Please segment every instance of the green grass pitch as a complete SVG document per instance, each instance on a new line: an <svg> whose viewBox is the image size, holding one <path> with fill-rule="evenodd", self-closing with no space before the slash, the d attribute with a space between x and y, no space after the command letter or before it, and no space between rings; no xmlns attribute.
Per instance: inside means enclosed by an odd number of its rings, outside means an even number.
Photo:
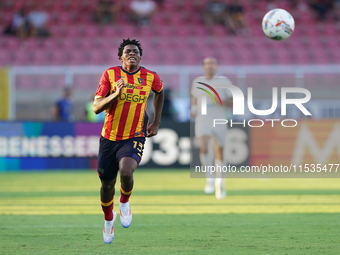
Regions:
<svg viewBox="0 0 340 255"><path fill-rule="evenodd" d="M99 180L95 171L82 171L24 172L0 173L0 254L59 254L210 254L340 254L340 179L225 179L229 195L223 200L216 200L213 195L205 195L203 191L205 179L191 179L189 170L150 170L138 169L135 174L135 186L130 200L133 217L132 225L127 229L121 227L118 216L115 226L115 239L111 245L104 244L102 239L103 217L100 206L99 195ZM115 198L115 210L119 213L118 194Z"/></svg>

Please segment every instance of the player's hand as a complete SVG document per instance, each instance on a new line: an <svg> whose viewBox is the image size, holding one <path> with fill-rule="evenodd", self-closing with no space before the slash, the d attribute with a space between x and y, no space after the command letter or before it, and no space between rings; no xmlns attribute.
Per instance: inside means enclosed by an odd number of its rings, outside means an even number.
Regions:
<svg viewBox="0 0 340 255"><path fill-rule="evenodd" d="M197 105L191 105L190 112L190 117L194 119L196 118Z"/></svg>
<svg viewBox="0 0 340 255"><path fill-rule="evenodd" d="M157 135L159 127L159 125L153 123L148 127L147 132L147 137L151 137Z"/></svg>
<svg viewBox="0 0 340 255"><path fill-rule="evenodd" d="M124 90L124 89L126 86L126 84L124 80L123 79L119 79L116 83L116 94L117 92L119 96L123 94Z"/></svg>

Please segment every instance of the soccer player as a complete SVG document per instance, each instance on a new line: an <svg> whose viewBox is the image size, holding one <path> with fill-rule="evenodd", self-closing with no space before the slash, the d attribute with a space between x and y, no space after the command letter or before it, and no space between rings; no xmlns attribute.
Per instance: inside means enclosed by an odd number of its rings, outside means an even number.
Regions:
<svg viewBox="0 0 340 255"><path fill-rule="evenodd" d="M128 228L132 222L132 217L129 200L134 184L133 174L141 160L144 144L146 137L151 137L157 134L160 123L164 97L163 87L162 82L157 74L139 65L143 51L140 42L136 40L124 39L118 49L118 56L122 63L122 66L116 66L105 70L101 77L93 105L93 110L97 114L105 110L106 116L101 135L98 158L98 167L97 171L101 182L101 187L100 192L102 209L104 213L105 222L103 232L103 238L105 243L112 243L114 236L114 222L116 218L116 214L113 208L113 199L115 192L115 188L117 173L120 172L120 182L121 182L119 203L120 211L120 221L123 227ZM145 111L147 99L151 91L155 92L154 101L154 118L152 124L148 126L148 118Z"/></svg>
<svg viewBox="0 0 340 255"><path fill-rule="evenodd" d="M225 107L223 107L218 103L216 106L212 98L208 97L206 92L202 91L197 87L204 87L208 90L210 89L199 83L200 82L212 86L218 93L222 101L223 106L232 107L233 100L232 99L231 94L228 89L223 89L219 87L227 84L231 84L231 81L227 78L223 76L216 76L218 65L217 60L212 57L206 57L203 62L203 68L205 75L193 80L191 92L192 96L191 111L191 115L195 120L195 136L200 140L200 160L203 167L216 165L223 166L223 149L226 136L226 125L218 125L213 128L213 119L225 119ZM223 199L226 195L224 180L222 173L216 173L216 176L210 173L206 172L206 185L204 189L205 193L212 194L215 190L215 195L217 199ZM202 115L198 105L202 105L201 103L202 97L206 97L207 101L207 115ZM208 150L209 146L209 142L212 137L214 141L215 163L214 160L213 153Z"/></svg>

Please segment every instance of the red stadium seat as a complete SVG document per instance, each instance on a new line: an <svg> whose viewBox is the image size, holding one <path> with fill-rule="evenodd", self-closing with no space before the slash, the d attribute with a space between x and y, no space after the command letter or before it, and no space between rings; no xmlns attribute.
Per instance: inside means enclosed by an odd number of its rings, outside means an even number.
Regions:
<svg viewBox="0 0 340 255"><path fill-rule="evenodd" d="M104 53L99 49L97 50L93 50L89 51L89 63L92 65L99 65L108 64L109 62L109 58L108 58L106 53Z"/></svg>
<svg viewBox="0 0 340 255"><path fill-rule="evenodd" d="M28 39L24 41L23 40L22 46L23 48L31 50L35 50L36 51L42 47L43 43L44 42L40 39L36 38L30 38Z"/></svg>
<svg viewBox="0 0 340 255"><path fill-rule="evenodd" d="M224 37L222 36L226 37L227 36L227 32L225 27L219 25L215 25L212 29L212 32L214 36L221 36Z"/></svg>
<svg viewBox="0 0 340 255"><path fill-rule="evenodd" d="M321 25L321 29L320 29L325 35L326 36L329 38L335 38L339 35L339 31L336 26L336 24L330 23L326 23L328 24Z"/></svg>
<svg viewBox="0 0 340 255"><path fill-rule="evenodd" d="M47 38L49 39L45 39L43 43L43 47L45 48L52 49L54 50L62 47L62 43L60 38L56 39L57 38Z"/></svg>
<svg viewBox="0 0 340 255"><path fill-rule="evenodd" d="M45 50L39 49L41 50L34 51L33 60L34 65L51 65L52 63L52 55L50 51L51 50Z"/></svg>
<svg viewBox="0 0 340 255"><path fill-rule="evenodd" d="M138 30L132 29L124 34L129 37L130 36L134 34L135 33L140 35L141 36L148 37L152 37L154 33L154 30L152 28L148 27L142 27Z"/></svg>
<svg viewBox="0 0 340 255"><path fill-rule="evenodd" d="M98 82L99 82L99 78L95 77L97 76L83 75L76 75L74 78L74 88L85 89L89 89L93 90L94 87L97 86Z"/></svg>
<svg viewBox="0 0 340 255"><path fill-rule="evenodd" d="M52 37L57 38L63 36L65 36L67 32L67 27L65 25L59 24L57 25L51 25L49 28L52 35Z"/></svg>
<svg viewBox="0 0 340 255"><path fill-rule="evenodd" d="M316 49L311 52L312 64L327 64L331 62L331 60L327 53L327 52L322 49L318 49L317 51Z"/></svg>
<svg viewBox="0 0 340 255"><path fill-rule="evenodd" d="M91 37L85 38L81 37L77 39L77 45L81 48L85 50L91 50L96 48L95 43L95 42L94 38L89 38Z"/></svg>
<svg viewBox="0 0 340 255"><path fill-rule="evenodd" d="M69 65L88 65L90 61L89 60L87 53L87 52L80 50L75 50L75 49L69 52L69 55L70 59L69 60Z"/></svg>
<svg viewBox="0 0 340 255"><path fill-rule="evenodd" d="M274 51L273 54L276 57L272 60L274 60L274 63L282 65L289 64L293 64L292 55L288 48L283 48L282 50Z"/></svg>
<svg viewBox="0 0 340 255"><path fill-rule="evenodd" d="M21 49L14 52L14 59L13 64L16 65L28 65L32 63L32 57L30 52L22 49Z"/></svg>
<svg viewBox="0 0 340 255"><path fill-rule="evenodd" d="M334 51L339 49L340 47L340 42L338 38L327 38L326 40L326 44L327 44L329 48L334 48Z"/></svg>
<svg viewBox="0 0 340 255"><path fill-rule="evenodd" d="M224 26L215 26L210 32L203 24L202 14L209 0L195 1L164 1L160 11L153 16L150 26L137 28L128 20L127 15L114 24L100 26L92 22L92 13L98 3L94 0L86 1L72 1L68 0L56 1L47 1L37 0L32 1L20 0L9 2L1 13L2 24L10 22L19 7L24 3L32 4L41 3L49 12L51 16L49 28L53 36L42 41L32 38L21 43L18 38L1 36L0 41L0 64L50 64L54 65L81 64L96 64L100 65L117 61L117 48L122 39L127 37L140 39L147 55L146 62L156 64L192 64L208 55L216 55L222 64L285 64L340 63L340 57L337 52L340 47L339 33L337 25L334 21L317 22L310 10L296 17L296 28L292 37L285 41L279 42L273 41L264 36L261 27L261 20L268 7L266 1L257 1L253 2L245 0L240 1L245 6L247 23L249 27L250 37L240 34L236 36L229 35ZM279 7L293 11L287 1L276 2ZM168 51L164 54L153 53L155 48ZM126 8L129 1L121 2Z"/></svg>
<svg viewBox="0 0 340 255"><path fill-rule="evenodd" d="M335 64L340 64L340 53L337 49L336 51L332 51L330 57L332 63Z"/></svg>
<svg viewBox="0 0 340 255"><path fill-rule="evenodd" d="M272 52L265 48L258 48L254 53L254 64L259 65L265 65L274 63L273 59L274 57L272 53Z"/></svg>
<svg viewBox="0 0 340 255"><path fill-rule="evenodd" d="M59 22L62 23L70 25L72 25L73 21L72 15L68 12L60 12L59 15Z"/></svg>
<svg viewBox="0 0 340 255"><path fill-rule="evenodd" d="M310 64L311 62L311 60L309 52L304 48L299 48L301 49L294 49L293 55L293 59L294 63L299 64Z"/></svg>
<svg viewBox="0 0 340 255"><path fill-rule="evenodd" d="M56 65L68 65L69 63L68 52L64 51L66 50L59 49L55 49L57 50L53 50L51 54L52 56L52 63Z"/></svg>
<svg viewBox="0 0 340 255"><path fill-rule="evenodd" d="M166 11L170 13L176 13L178 10L176 4L172 1L164 1L163 6Z"/></svg>
<svg viewBox="0 0 340 255"><path fill-rule="evenodd" d="M12 64L13 62L13 55L12 51L10 51L6 49L0 49L0 66L7 66Z"/></svg>
<svg viewBox="0 0 340 255"><path fill-rule="evenodd" d="M60 38L60 44L63 49L75 49L77 48L76 39L77 38L64 37L62 38Z"/></svg>
<svg viewBox="0 0 340 255"><path fill-rule="evenodd" d="M46 1L45 6L47 3L47 6L45 7L50 8L51 13L52 12L56 12L60 13L61 12L63 7L62 6L62 1L50 1L52 2ZM51 5L48 4L52 3L51 4Z"/></svg>
<svg viewBox="0 0 340 255"><path fill-rule="evenodd" d="M19 49L21 45L21 43L19 39L15 37L8 37L6 38L2 38L3 42L5 48L12 50L14 50L14 51Z"/></svg>
<svg viewBox="0 0 340 255"><path fill-rule="evenodd" d="M235 65L235 56L234 52L228 49L222 50L218 57L218 61L220 65Z"/></svg>
<svg viewBox="0 0 340 255"><path fill-rule="evenodd" d="M99 36L100 36L99 31L99 30L98 26L94 25L87 25L84 32L84 37L88 37L93 39L94 37Z"/></svg>
<svg viewBox="0 0 340 255"><path fill-rule="evenodd" d="M74 37L78 37L82 35L82 31L80 26L76 25L68 25L66 31L66 36L69 37L70 37L70 39Z"/></svg>
<svg viewBox="0 0 340 255"><path fill-rule="evenodd" d="M166 20L164 16L161 12L157 12L152 18L151 23L156 25L160 25L162 26L166 25Z"/></svg>
<svg viewBox="0 0 340 255"><path fill-rule="evenodd" d="M167 65L172 65L181 64L180 60L179 62L179 58L178 54L170 51L164 51L166 52L162 52L162 54L157 54L159 55L158 59L158 63L164 64Z"/></svg>

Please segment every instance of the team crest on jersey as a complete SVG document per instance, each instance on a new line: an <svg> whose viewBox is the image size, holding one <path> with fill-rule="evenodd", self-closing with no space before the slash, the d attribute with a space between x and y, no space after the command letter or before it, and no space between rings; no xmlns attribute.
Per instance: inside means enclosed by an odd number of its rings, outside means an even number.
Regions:
<svg viewBox="0 0 340 255"><path fill-rule="evenodd" d="M138 82L141 86L144 80L143 78L138 78Z"/></svg>

